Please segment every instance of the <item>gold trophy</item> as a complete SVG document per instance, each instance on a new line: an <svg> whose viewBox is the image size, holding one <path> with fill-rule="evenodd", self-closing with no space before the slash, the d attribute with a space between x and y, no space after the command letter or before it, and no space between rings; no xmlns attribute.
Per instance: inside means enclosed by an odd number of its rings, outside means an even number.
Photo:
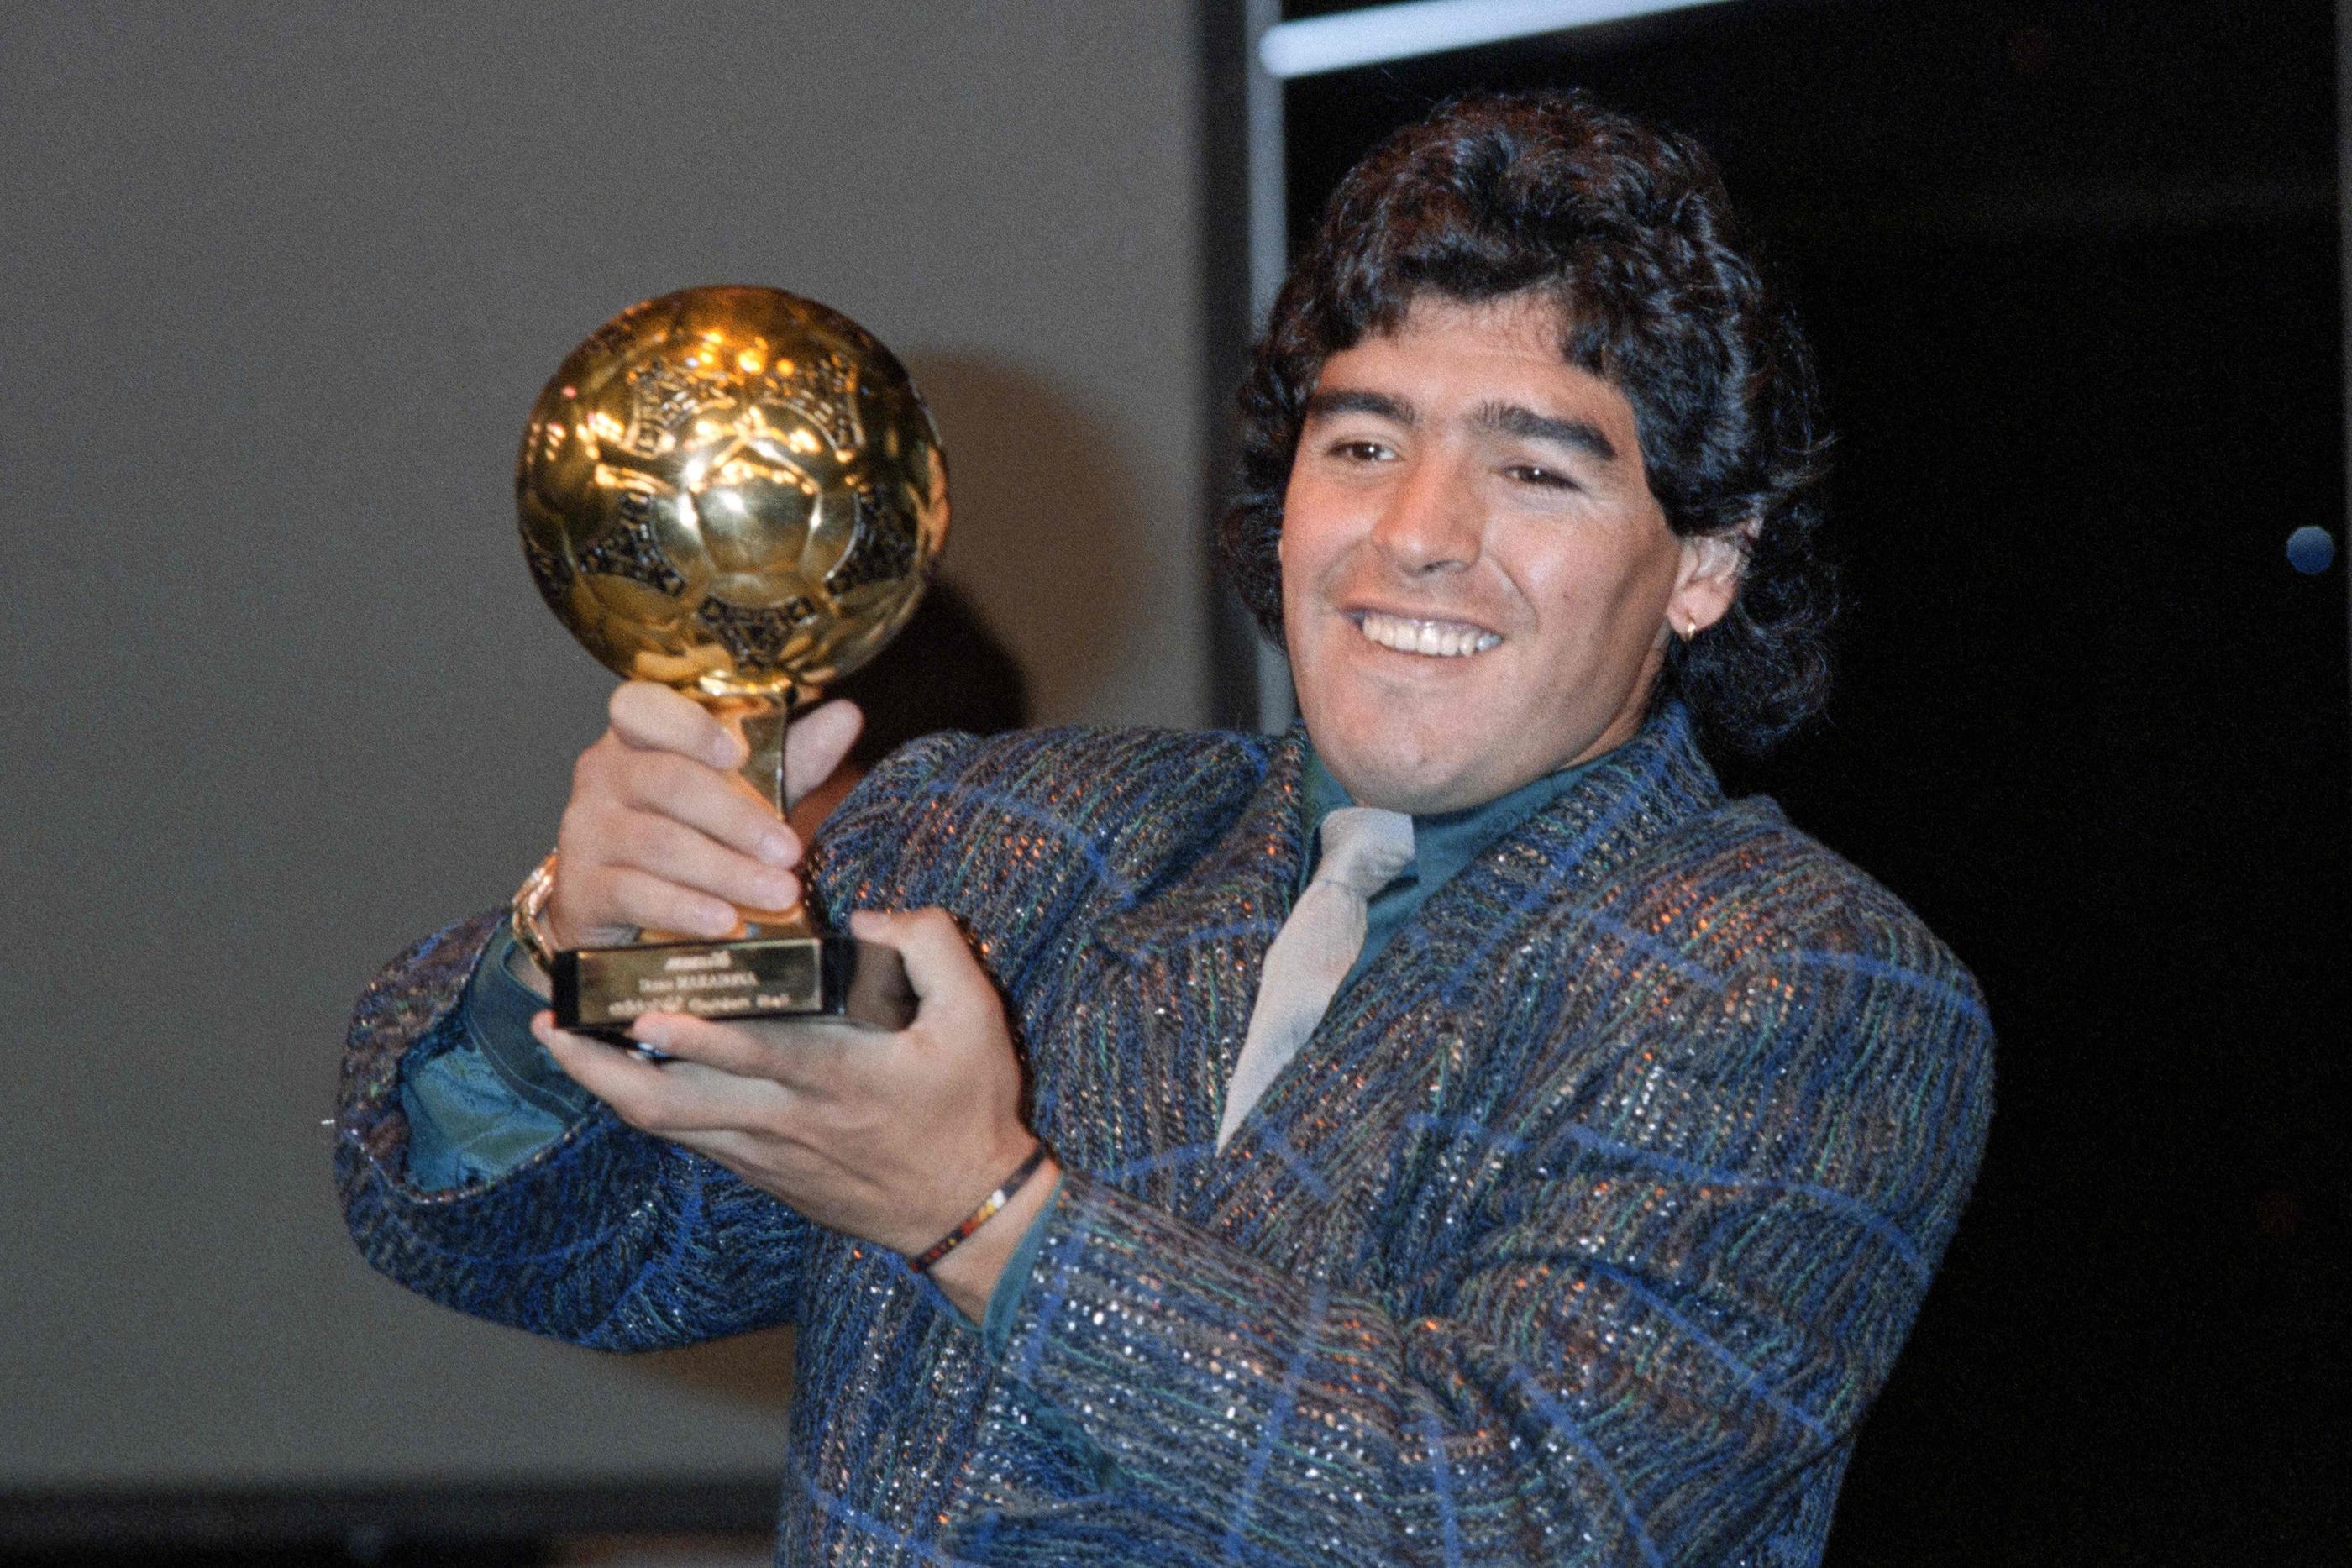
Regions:
<svg viewBox="0 0 2352 1568"><path fill-rule="evenodd" d="M896 357L855 322L824 306L770 287L709 286L633 305L573 349L539 396L524 434L515 479L523 551L543 599L590 653L623 677L665 682L741 728L750 752L742 775L780 812L784 807L783 736L790 716L882 648L910 617L930 578L949 525L943 451L927 409ZM913 1007L895 950L822 933L802 908L744 912L744 936L721 942L672 940L649 932L635 945L553 953L554 1015L563 1028L619 1039L636 1015L660 1009L722 1019L827 1016L897 1029Z"/></svg>

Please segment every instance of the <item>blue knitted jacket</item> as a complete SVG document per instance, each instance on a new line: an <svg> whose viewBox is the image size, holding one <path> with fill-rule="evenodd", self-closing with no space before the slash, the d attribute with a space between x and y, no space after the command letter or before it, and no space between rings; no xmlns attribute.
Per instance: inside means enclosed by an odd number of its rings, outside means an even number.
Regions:
<svg viewBox="0 0 2352 1568"><path fill-rule="evenodd" d="M1672 707L1445 885L1346 989L1222 1155L1214 1134L1266 946L1290 903L1302 855L1299 742L1234 735L1063 731L922 741L874 774L835 814L812 865L829 908L947 906L1006 994L1029 1073L1030 1116L1069 1171L1001 1350L892 1253L819 1229L702 1158L629 1129L600 1109L515 1171L487 1184L427 1194L404 1183L399 1058L446 1027L491 917L452 926L395 962L362 997L346 1055L337 1164L352 1232L376 1268L448 1306L585 1344L627 1351L793 1322L801 1326L780 1562L837 1563L1812 1563L1859 1422L1894 1359L1970 1186L1990 1111L1990 1030L1970 977L1901 903L1756 800L1727 802Z"/></svg>

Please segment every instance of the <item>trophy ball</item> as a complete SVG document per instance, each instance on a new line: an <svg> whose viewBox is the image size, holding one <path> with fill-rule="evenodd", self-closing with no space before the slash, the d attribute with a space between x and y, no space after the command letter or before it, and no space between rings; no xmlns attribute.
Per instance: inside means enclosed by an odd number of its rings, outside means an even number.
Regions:
<svg viewBox="0 0 2352 1568"><path fill-rule="evenodd" d="M949 519L944 455L929 412L898 359L856 323L824 305L771 287L730 286L691 288L635 304L598 329L567 356L534 403L518 459L516 486L523 553L547 605L596 658L625 678L655 680L710 701L803 703L879 651L910 617L934 569Z"/></svg>

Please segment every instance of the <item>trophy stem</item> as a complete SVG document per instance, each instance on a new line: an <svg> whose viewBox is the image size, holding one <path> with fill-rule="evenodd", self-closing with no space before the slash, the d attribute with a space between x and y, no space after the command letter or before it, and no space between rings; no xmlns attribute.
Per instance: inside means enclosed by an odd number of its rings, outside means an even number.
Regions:
<svg viewBox="0 0 2352 1568"><path fill-rule="evenodd" d="M740 728L749 754L740 772L781 816L787 810L788 803L785 788L785 733L797 705L793 694L788 693L778 699L746 706L740 709Z"/></svg>
<svg viewBox="0 0 2352 1568"><path fill-rule="evenodd" d="M730 709L727 716L737 720L747 747L747 758L739 772L781 817L787 812L785 744L790 719L803 705L798 691L790 689L776 698L745 702ZM786 910L742 910L747 930L753 936L813 936L817 934L804 902Z"/></svg>

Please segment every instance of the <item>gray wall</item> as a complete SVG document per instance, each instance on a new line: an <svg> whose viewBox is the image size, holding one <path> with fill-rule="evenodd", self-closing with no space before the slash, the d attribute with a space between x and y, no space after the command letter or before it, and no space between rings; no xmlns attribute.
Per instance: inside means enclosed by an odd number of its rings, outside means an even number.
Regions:
<svg viewBox="0 0 2352 1568"><path fill-rule="evenodd" d="M703 1356L616 1364L457 1318L372 1277L344 1239L328 1186L328 1115L341 1020L365 976L418 933L501 899L550 840L571 757L597 731L607 680L537 603L512 538L509 467L525 409L566 348L625 303L697 281L772 281L847 310L900 351L930 397L950 449L955 520L948 567L1029 665L1042 719L1193 724L1205 711L1193 7L1164 1L424 4L0 7L0 480L7 498L5 790L6 1051L0 1060L0 1487L773 1470L780 1433L772 1339Z"/></svg>

